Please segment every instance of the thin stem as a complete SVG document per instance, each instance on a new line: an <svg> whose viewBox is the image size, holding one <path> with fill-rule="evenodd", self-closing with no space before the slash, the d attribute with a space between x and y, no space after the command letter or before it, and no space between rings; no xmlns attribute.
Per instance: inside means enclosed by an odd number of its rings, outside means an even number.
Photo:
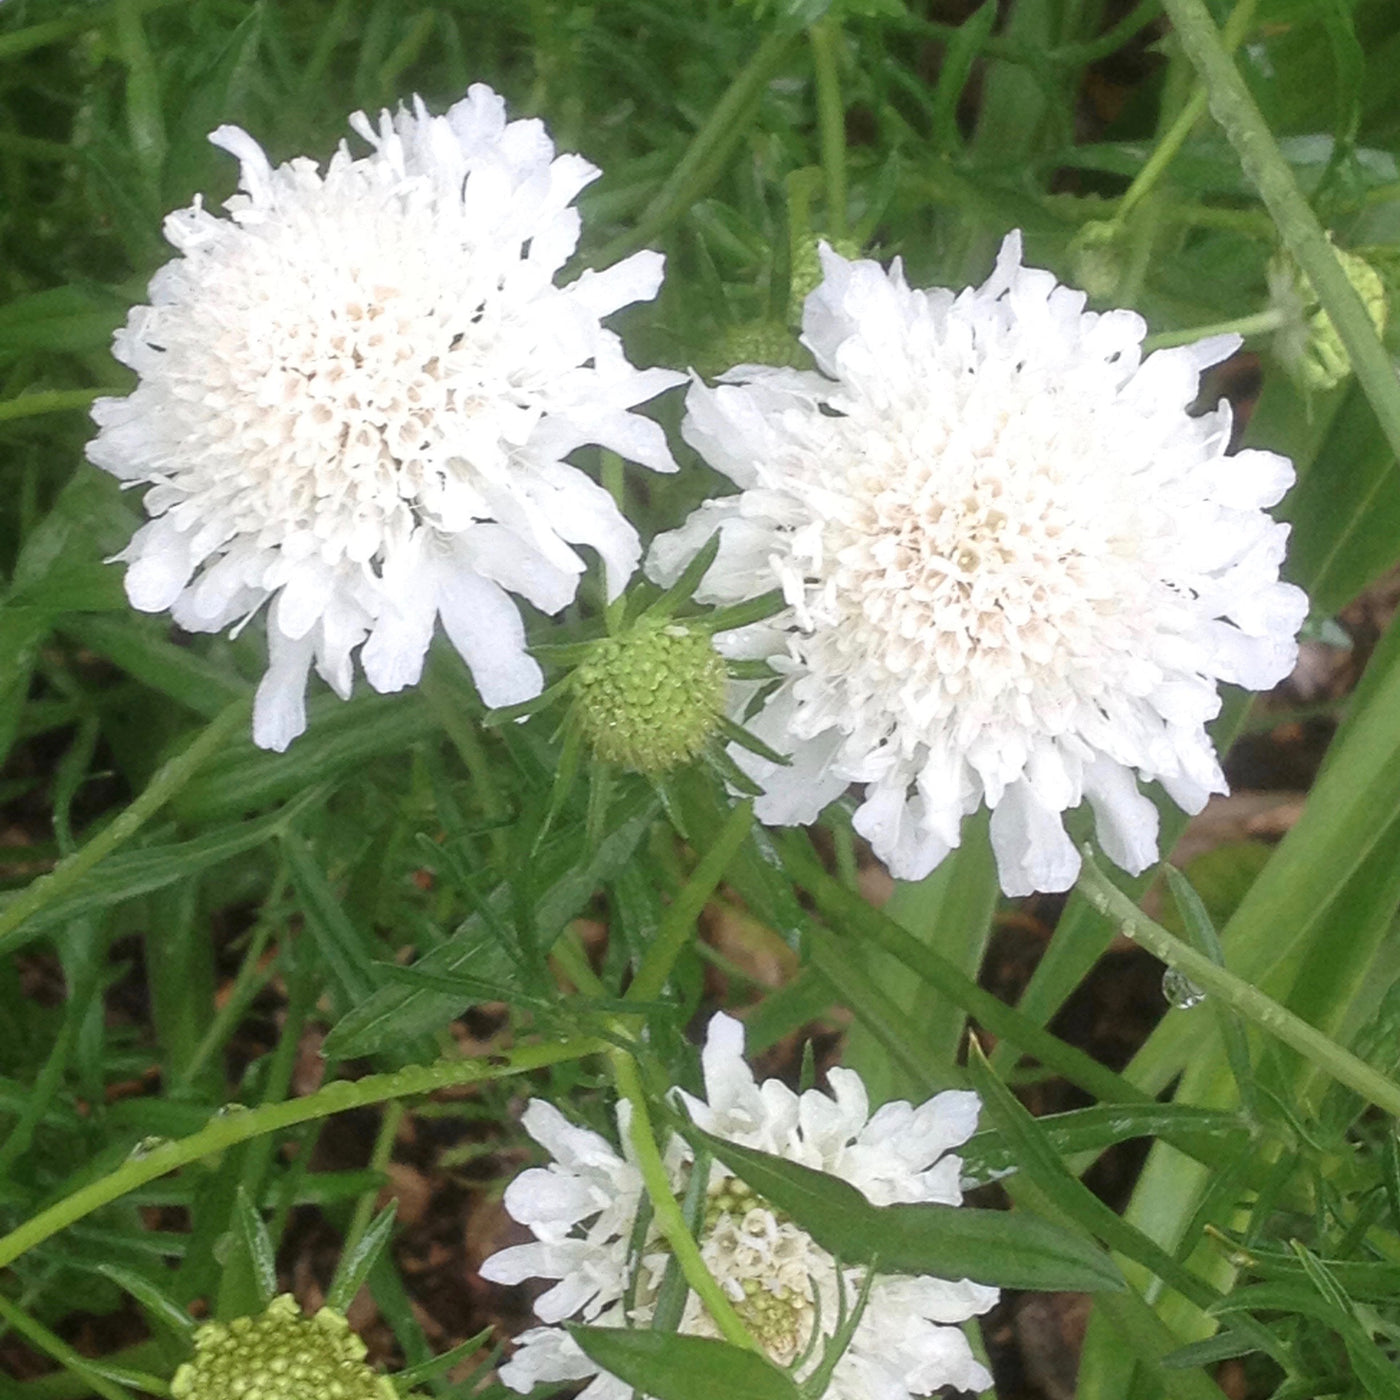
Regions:
<svg viewBox="0 0 1400 1400"><path fill-rule="evenodd" d="M1194 949L1151 920L1106 877L1087 848L1078 885L1091 905L1120 925L1122 932L1202 989L1305 1057L1308 1061L1388 1113L1400 1117L1400 1085L1384 1076L1246 981Z"/></svg>
<svg viewBox="0 0 1400 1400"><path fill-rule="evenodd" d="M276 963L275 958L265 969L259 966L275 924L281 915L281 905L288 881L287 869L283 864L265 901L246 953L228 995L181 1072L179 1082L182 1088L191 1085L214 1052L223 1044L255 995L272 976Z"/></svg>
<svg viewBox="0 0 1400 1400"><path fill-rule="evenodd" d="M0 402L0 421L7 421L56 412L88 407L103 391L95 389L77 390L43 390L28 392Z"/></svg>
<svg viewBox="0 0 1400 1400"><path fill-rule="evenodd" d="M1162 332L1146 337L1143 343L1144 351L1150 351L1188 344L1210 336L1232 333L1247 337L1274 331L1287 321L1287 312L1277 307L1270 307L1258 313L1207 325Z"/></svg>
<svg viewBox="0 0 1400 1400"><path fill-rule="evenodd" d="M139 830L143 824L182 789L206 761L223 749L235 732L248 723L249 701L242 698L231 703L180 753L159 768L145 789L125 810L74 854L64 859L49 874L40 876L0 910L0 952L4 951L28 918L69 891L80 879Z"/></svg>
<svg viewBox="0 0 1400 1400"><path fill-rule="evenodd" d="M32 1217L0 1240L0 1268L90 1213L167 1173L260 1136L348 1110L445 1089L490 1081L593 1055L608 1048L603 1040L588 1037L568 1041L529 1046L477 1059L444 1061L331 1084L306 1096L214 1117L199 1133L160 1145L144 1155L136 1156Z"/></svg>
<svg viewBox="0 0 1400 1400"><path fill-rule="evenodd" d="M827 228L833 238L845 237L847 223L847 193L845 111L840 82L838 55L840 32L838 23L829 13L809 28L808 33L812 53L816 90L821 159L826 190Z"/></svg>
<svg viewBox="0 0 1400 1400"><path fill-rule="evenodd" d="M21 1336L83 1382L96 1394L107 1400L132 1400L129 1392L86 1358L0 1293L0 1316ZM131 1375L130 1382L151 1394L168 1395L169 1391L164 1382L153 1376Z"/></svg>
<svg viewBox="0 0 1400 1400"><path fill-rule="evenodd" d="M694 1291L727 1342L761 1354L761 1350L708 1269L685 1222L683 1210L672 1189L651 1124L647 1103L635 1061L625 1052L611 1048L608 1054L619 1094L631 1107L629 1133L639 1170L653 1210L655 1222L672 1251L690 1288Z"/></svg>
<svg viewBox="0 0 1400 1400"><path fill-rule="evenodd" d="M1400 455L1400 382L1359 295L1350 283L1327 236L1296 181L1256 103L1234 65L1202 0L1163 0L1184 52L1197 70L1209 94L1210 110L1236 151L1240 163L1275 222L1283 242L1306 275L1342 341L1356 375L1394 452Z"/></svg>
<svg viewBox="0 0 1400 1400"><path fill-rule="evenodd" d="M130 6L122 0L68 17L29 26L0 37L0 60L17 56L37 48L64 41L74 36L103 26L117 18L124 9L130 8L139 13L179 3L183 0L135 0Z"/></svg>
<svg viewBox="0 0 1400 1400"><path fill-rule="evenodd" d="M402 1102L390 1101L384 1107L379 1128L368 1165L370 1171L382 1176L387 1167L405 1111ZM379 1192L378 1187L372 1187L360 1196L343 1240L341 1251L341 1258L348 1258L357 1251L361 1240L373 1217Z"/></svg>
<svg viewBox="0 0 1400 1400"><path fill-rule="evenodd" d="M824 870L803 832L782 833L777 843L789 876L808 891L821 915L843 943L875 946L892 955L932 988L974 1017L986 1030L1057 1071L1075 1085L1105 1102L1147 1102L1150 1096L1080 1050L1069 1045L1010 1007L930 946L925 946L883 913L850 892Z"/></svg>
<svg viewBox="0 0 1400 1400"><path fill-rule="evenodd" d="M1205 112L1208 98L1207 88L1203 85L1197 87L1121 198L1112 223L1121 228L1131 211L1153 188L1178 153ZM1253 18L1259 0L1239 0L1229 18L1223 38L1227 51L1232 51L1242 40Z"/></svg>
<svg viewBox="0 0 1400 1400"><path fill-rule="evenodd" d="M732 149L744 131L752 108L787 56L798 32L781 26L768 34L743 70L735 77L691 142L662 187L642 211L634 229L607 244L592 261L602 268L649 244L672 225L695 203L718 177Z"/></svg>
<svg viewBox="0 0 1400 1400"><path fill-rule="evenodd" d="M655 939L627 993L628 1001L653 1001L664 988L676 961L689 942L699 915L751 828L753 820L753 802L747 799L734 807L710 848L701 859L660 922Z"/></svg>

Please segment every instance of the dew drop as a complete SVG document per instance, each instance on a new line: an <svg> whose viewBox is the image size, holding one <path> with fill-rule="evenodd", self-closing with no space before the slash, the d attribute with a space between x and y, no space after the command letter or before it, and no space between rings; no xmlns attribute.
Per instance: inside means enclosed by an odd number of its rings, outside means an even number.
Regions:
<svg viewBox="0 0 1400 1400"><path fill-rule="evenodd" d="M1188 1010L1202 1003L1206 997L1206 992L1175 968L1168 968L1162 977L1162 994L1172 1008L1179 1010Z"/></svg>
<svg viewBox="0 0 1400 1400"><path fill-rule="evenodd" d="M142 1138L132 1147L128 1155L128 1160L142 1160L169 1143L170 1139L157 1135L150 1135Z"/></svg>
<svg viewBox="0 0 1400 1400"><path fill-rule="evenodd" d="M221 1119L231 1117L249 1111L247 1105L231 1101L220 1106L215 1112L214 1117Z"/></svg>

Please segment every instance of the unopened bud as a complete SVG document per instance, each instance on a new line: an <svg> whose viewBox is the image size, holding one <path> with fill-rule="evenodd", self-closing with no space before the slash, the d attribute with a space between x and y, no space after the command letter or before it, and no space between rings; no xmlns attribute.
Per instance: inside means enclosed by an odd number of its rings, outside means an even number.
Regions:
<svg viewBox="0 0 1400 1400"><path fill-rule="evenodd" d="M174 1400L329 1400L397 1400L397 1393L388 1378L373 1371L364 1361L366 1348L341 1313L323 1307L314 1317L306 1318L290 1294L277 1296L263 1313L226 1323L203 1323L194 1334L195 1357L178 1368L170 1384Z"/></svg>
<svg viewBox="0 0 1400 1400"><path fill-rule="evenodd" d="M1285 316L1273 342L1273 352L1286 371L1304 388L1321 391L1335 387L1351 373L1350 358L1330 316L1322 307L1310 281L1290 255L1280 252L1269 262L1268 277L1271 303ZM1378 334L1383 334L1389 313L1383 278L1365 259L1347 250L1333 249L1352 286L1358 294Z"/></svg>
<svg viewBox="0 0 1400 1400"><path fill-rule="evenodd" d="M724 702L727 673L723 658L715 651L709 633L680 623L652 623L644 620L625 634L599 640L574 674L578 711L586 738L598 757L646 774L659 774L693 759L716 728Z"/></svg>

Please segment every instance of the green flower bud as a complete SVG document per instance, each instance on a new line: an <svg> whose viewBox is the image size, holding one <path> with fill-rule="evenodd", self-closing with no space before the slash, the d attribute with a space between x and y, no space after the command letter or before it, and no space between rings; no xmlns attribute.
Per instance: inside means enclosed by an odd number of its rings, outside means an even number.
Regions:
<svg viewBox="0 0 1400 1400"><path fill-rule="evenodd" d="M819 244L826 241L837 254L848 259L860 258L862 251L861 246L851 238L827 238L811 233L794 245L790 272L788 305L787 312L790 324L801 325L806 297L821 284L824 276L818 251Z"/></svg>
<svg viewBox="0 0 1400 1400"><path fill-rule="evenodd" d="M770 320L756 320L728 327L697 367L704 376L712 379L739 364L751 364L796 367L810 366L810 357L786 325Z"/></svg>
<svg viewBox="0 0 1400 1400"><path fill-rule="evenodd" d="M373 1371L364 1361L366 1348L342 1314L325 1307L308 1319L290 1295L277 1296L263 1313L224 1324L212 1322L201 1325L194 1334L195 1357L178 1368L170 1384L174 1400L397 1400L397 1393L388 1378Z"/></svg>
<svg viewBox="0 0 1400 1400"><path fill-rule="evenodd" d="M1289 255L1281 252L1269 261L1268 276L1271 303L1283 313L1285 319L1274 339L1273 352L1286 371L1305 389L1324 391L1341 383L1352 371L1346 349L1328 313L1323 309L1308 278ZM1352 286L1359 295L1378 334L1383 334L1388 316L1388 305L1384 281L1378 272L1359 255L1342 249L1333 249Z"/></svg>
<svg viewBox="0 0 1400 1400"><path fill-rule="evenodd" d="M578 712L586 738L598 757L649 775L662 773L692 759L716 728L725 697L726 669L707 632L678 623L643 622L625 634L599 640L573 675Z"/></svg>
<svg viewBox="0 0 1400 1400"><path fill-rule="evenodd" d="M1126 270L1126 255L1119 229L1109 221L1091 221L1083 225L1071 241L1068 249L1073 283L1085 291L1092 301L1100 304L1112 302Z"/></svg>

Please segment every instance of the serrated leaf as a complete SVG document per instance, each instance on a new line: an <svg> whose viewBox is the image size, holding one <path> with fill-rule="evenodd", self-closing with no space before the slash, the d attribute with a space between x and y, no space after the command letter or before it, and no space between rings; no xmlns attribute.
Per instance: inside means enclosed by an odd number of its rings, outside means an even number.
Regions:
<svg viewBox="0 0 1400 1400"><path fill-rule="evenodd" d="M589 1359L638 1391L661 1400L801 1400L801 1394L789 1377L761 1356L718 1340L656 1331L570 1325L568 1330Z"/></svg>
<svg viewBox="0 0 1400 1400"><path fill-rule="evenodd" d="M758 1193L800 1223L822 1247L847 1264L878 1262L881 1272L924 1274L1009 1287L1040 1290L1117 1291L1125 1287L1121 1274L1105 1253L1082 1237L1025 1212L1014 1213L928 1203L874 1206L852 1185L836 1177L766 1153L742 1147L689 1126L685 1133L693 1135Z"/></svg>

